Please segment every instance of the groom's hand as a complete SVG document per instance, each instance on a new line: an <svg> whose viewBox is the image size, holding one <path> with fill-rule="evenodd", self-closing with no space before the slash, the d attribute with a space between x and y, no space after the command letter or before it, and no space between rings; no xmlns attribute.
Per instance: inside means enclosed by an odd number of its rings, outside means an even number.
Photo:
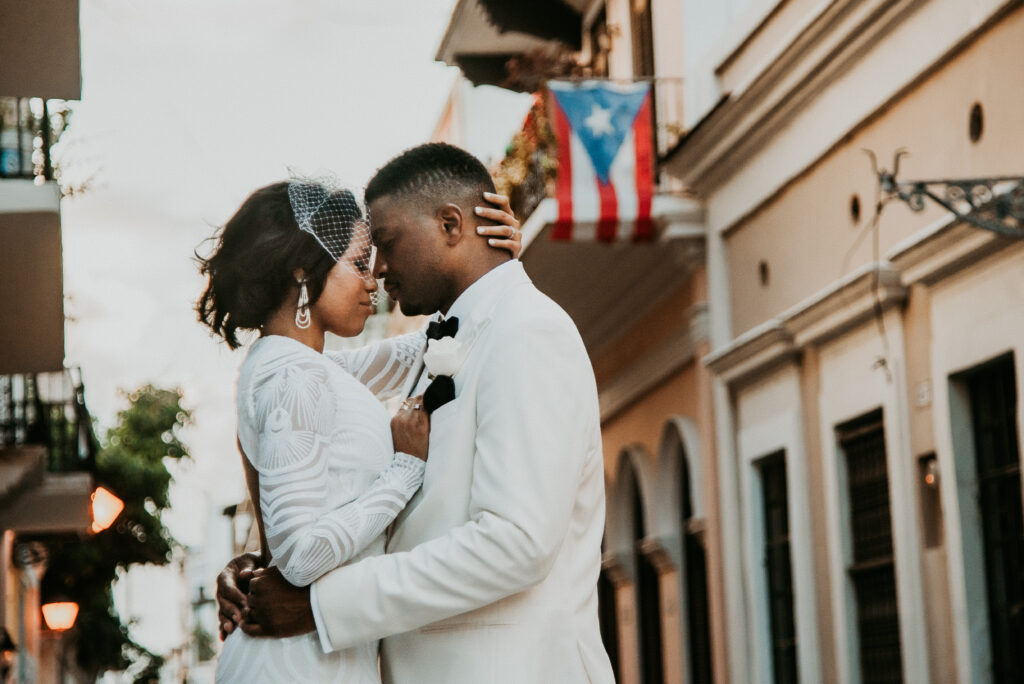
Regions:
<svg viewBox="0 0 1024 684"><path fill-rule="evenodd" d="M248 606L240 626L243 631L251 636L266 636L283 637L294 636L315 631L316 627L310 603L310 587L296 587L287 582L276 567L255 570L249 585Z"/></svg>
<svg viewBox="0 0 1024 684"><path fill-rule="evenodd" d="M216 596L219 610L220 630L220 637L223 641L231 633L241 621L243 613L247 606L247 594L252 574L260 564L260 555L249 553L237 557L228 563L217 578L217 587Z"/></svg>

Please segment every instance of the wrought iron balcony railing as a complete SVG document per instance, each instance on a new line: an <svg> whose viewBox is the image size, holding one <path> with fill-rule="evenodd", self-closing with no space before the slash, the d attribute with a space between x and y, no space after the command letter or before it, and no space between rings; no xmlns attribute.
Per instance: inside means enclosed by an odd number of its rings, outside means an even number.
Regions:
<svg viewBox="0 0 1024 684"><path fill-rule="evenodd" d="M47 451L47 471L54 472L93 471L98 443L94 434L90 416L84 402L84 390L80 381L74 379L69 371L53 373L0 375L0 448L28 445L43 445Z"/></svg>
<svg viewBox="0 0 1024 684"><path fill-rule="evenodd" d="M55 179L55 171L51 151L68 124L70 113L67 103L62 100L48 100L41 98L21 98L0 96L0 178L35 179L37 183Z"/></svg>

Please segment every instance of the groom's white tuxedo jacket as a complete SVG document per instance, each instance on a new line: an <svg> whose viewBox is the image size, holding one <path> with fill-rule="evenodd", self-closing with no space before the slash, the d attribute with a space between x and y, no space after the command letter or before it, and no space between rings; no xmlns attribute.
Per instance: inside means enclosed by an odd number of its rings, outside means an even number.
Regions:
<svg viewBox="0 0 1024 684"><path fill-rule="evenodd" d="M386 554L334 570L313 584L312 604L324 648L343 649L381 637L384 680L398 684L537 684L542 682L611 684L614 680L599 633L596 592L604 521L603 460L595 379L583 344L568 314L535 288L517 260L492 270L466 290L448 313L459 317L463 363L455 375L456 399L433 412L429 455L423 486L397 521Z"/></svg>

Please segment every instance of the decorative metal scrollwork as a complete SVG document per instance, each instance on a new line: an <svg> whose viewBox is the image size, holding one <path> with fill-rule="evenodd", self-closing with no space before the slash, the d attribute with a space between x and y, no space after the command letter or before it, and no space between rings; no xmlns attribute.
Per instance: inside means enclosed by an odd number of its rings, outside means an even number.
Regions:
<svg viewBox="0 0 1024 684"><path fill-rule="evenodd" d="M924 210L927 198L948 210L960 220L980 228L1014 239L1024 239L1024 176L1010 176L983 178L901 181L897 179L900 160L907 152L901 149L895 154L892 172L878 168L874 153L868 151L878 178L883 202L897 199L905 203L916 213Z"/></svg>

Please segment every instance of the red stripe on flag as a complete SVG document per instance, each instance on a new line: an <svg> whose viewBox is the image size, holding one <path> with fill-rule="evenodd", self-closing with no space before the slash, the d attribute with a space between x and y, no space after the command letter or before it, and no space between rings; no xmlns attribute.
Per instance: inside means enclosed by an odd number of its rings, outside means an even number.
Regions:
<svg viewBox="0 0 1024 684"><path fill-rule="evenodd" d="M633 126L635 159L635 174L638 205L633 240L638 241L653 239L654 228L651 216L651 209L653 194L653 140L651 108L651 96L649 91L639 110Z"/></svg>
<svg viewBox="0 0 1024 684"><path fill-rule="evenodd" d="M596 240L603 242L614 242L617 234L617 227L619 220L617 199L614 186L610 183L605 183L595 176L599 196L600 210L600 218L597 225Z"/></svg>
<svg viewBox="0 0 1024 684"><path fill-rule="evenodd" d="M572 188L571 131L568 120L554 96L550 95L550 103L555 125L555 132L558 148L558 160L559 166L556 184L556 198L558 205L558 215L550 234L551 240L572 240L573 223Z"/></svg>

